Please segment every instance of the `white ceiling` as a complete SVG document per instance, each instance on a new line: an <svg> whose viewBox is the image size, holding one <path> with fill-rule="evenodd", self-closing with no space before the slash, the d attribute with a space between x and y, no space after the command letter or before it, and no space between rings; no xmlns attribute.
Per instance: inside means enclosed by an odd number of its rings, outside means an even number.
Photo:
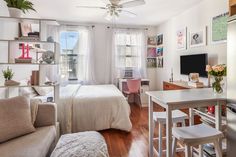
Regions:
<svg viewBox="0 0 236 157"><path fill-rule="evenodd" d="M75 8L79 5L94 6L104 6L104 3L100 0L31 0L35 5L35 9L37 10L37 14L42 18L50 18L59 20L64 21L83 22L90 23L109 23L103 17L105 10L93 9ZM202 0L146 0L146 4L141 6L136 7L127 9L129 11L135 12L138 16L134 18L127 17L125 16L121 17L117 20L117 24L138 25L155 25L159 24L164 21L167 20L175 15L184 11L189 8L190 8L199 3Z"/></svg>

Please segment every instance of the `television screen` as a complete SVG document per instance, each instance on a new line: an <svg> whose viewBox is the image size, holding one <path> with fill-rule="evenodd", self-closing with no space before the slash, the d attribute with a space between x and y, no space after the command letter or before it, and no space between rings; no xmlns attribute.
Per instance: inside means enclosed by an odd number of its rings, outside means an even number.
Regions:
<svg viewBox="0 0 236 157"><path fill-rule="evenodd" d="M206 71L205 70L206 66L208 63L208 58L207 54L198 54L194 55L188 55L180 56L180 62L181 66L180 71L181 69L181 74L185 75L189 75L191 73L199 73L199 76L202 77L206 77L208 76Z"/></svg>

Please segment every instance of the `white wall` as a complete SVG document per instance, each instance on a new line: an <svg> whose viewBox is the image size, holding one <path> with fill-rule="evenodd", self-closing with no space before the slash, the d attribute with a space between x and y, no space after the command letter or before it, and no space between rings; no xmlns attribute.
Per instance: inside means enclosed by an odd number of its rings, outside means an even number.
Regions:
<svg viewBox="0 0 236 157"><path fill-rule="evenodd" d="M157 90L157 82L156 80L157 76L157 72L156 68L147 68L147 73L148 77L150 80L150 90ZM156 28L154 27L149 27L148 30L148 36L155 36L156 34Z"/></svg>
<svg viewBox="0 0 236 157"><path fill-rule="evenodd" d="M180 75L180 55L184 55L198 53L208 53L209 59L209 64L221 64L226 63L226 43L222 44L211 44L210 34L211 30L210 31L211 21L212 17L219 15L228 11L228 1L224 0L204 0L194 7L176 16L165 22L157 27L157 34L162 33L164 34L164 69L157 69L157 73L156 77L157 87L158 89L162 89L162 81L168 81L170 77L172 67L174 71L174 80L178 80L182 79L187 81L187 76ZM181 28L187 27L188 31L188 37L190 30L199 30L207 26L208 26L207 37L207 46L200 47L196 48L189 48L189 41L188 44L188 49L183 51L176 51L176 31ZM206 83L207 79L201 78L201 82L202 81Z"/></svg>

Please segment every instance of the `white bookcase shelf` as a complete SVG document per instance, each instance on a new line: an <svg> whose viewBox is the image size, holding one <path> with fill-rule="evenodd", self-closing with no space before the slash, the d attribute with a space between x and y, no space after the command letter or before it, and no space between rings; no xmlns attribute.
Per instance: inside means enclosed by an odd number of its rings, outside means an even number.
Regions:
<svg viewBox="0 0 236 157"><path fill-rule="evenodd" d="M55 25L53 26L59 25L57 21L52 19L25 18L15 18L3 16L0 16L0 26L1 30L0 35L0 55L1 53L0 62L0 72L8 67L13 68L14 75L13 80L20 82L24 79L30 80L30 76L33 70L39 71L39 77L38 75L39 85L27 85L27 83L23 83L19 85L15 86L4 86L4 79L1 73L0 77L0 90L3 89L8 92L7 95L5 92L6 97L11 97L9 93L11 90L12 89L30 87L43 87L41 88L51 87L53 88L54 98L55 103L59 96L59 55L60 47L59 43L55 42L49 42L46 40L48 36L47 35L47 26L50 25ZM39 40L32 40L22 39L16 40L20 35L20 23L25 23L33 25L37 25L37 30L39 33ZM30 57L32 57L32 63L15 63L15 58L18 58L21 54L21 49L19 45L22 43L31 45L30 53ZM42 51L52 51L54 54L54 62L50 64L44 62L40 62L38 59L42 57ZM48 81L56 82L51 85L44 84ZM48 80L48 75L54 78ZM40 48L34 47L36 44L40 46Z"/></svg>
<svg viewBox="0 0 236 157"><path fill-rule="evenodd" d="M12 17L4 16L0 16L0 21L6 21L15 22L22 23L24 22L34 24L38 24L43 21L44 22L50 25L59 25L59 23L55 20L51 19L47 19L31 18L20 18Z"/></svg>

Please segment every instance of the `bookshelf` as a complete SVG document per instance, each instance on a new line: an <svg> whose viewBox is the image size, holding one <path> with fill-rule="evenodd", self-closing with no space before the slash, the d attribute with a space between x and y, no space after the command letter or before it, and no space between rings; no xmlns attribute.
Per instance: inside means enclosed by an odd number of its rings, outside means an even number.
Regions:
<svg viewBox="0 0 236 157"><path fill-rule="evenodd" d="M47 41L47 26L55 26L59 25L57 21L52 19L26 18L16 18L10 17L0 16L0 30L1 28L0 37L0 71L4 70L8 67L12 69L14 73L13 80L21 83L19 85L7 86L3 85L5 81L1 72L0 79L0 93L4 92L5 98L11 97L12 95L16 95L16 91L20 91L19 88L33 88L37 87L44 88L52 88L53 94L53 102L57 101L59 97L59 58L60 46L58 42ZM38 32L38 36L36 38L27 36L22 37L22 24L27 24L31 30L28 32ZM23 57L23 63L19 63L17 59L22 57L24 53L25 56L25 45L28 45L26 50L29 55L29 60L27 63L25 57ZM38 71L37 79L37 83L32 84L32 79L33 71ZM47 62L43 56L44 53L49 53L49 50L51 55L51 62ZM51 84L46 84L46 82L51 82ZM14 92L14 94L11 93Z"/></svg>
<svg viewBox="0 0 236 157"><path fill-rule="evenodd" d="M163 34L160 34L156 36L149 36L147 42L147 67L150 68L163 68L163 49L164 51L163 42Z"/></svg>

